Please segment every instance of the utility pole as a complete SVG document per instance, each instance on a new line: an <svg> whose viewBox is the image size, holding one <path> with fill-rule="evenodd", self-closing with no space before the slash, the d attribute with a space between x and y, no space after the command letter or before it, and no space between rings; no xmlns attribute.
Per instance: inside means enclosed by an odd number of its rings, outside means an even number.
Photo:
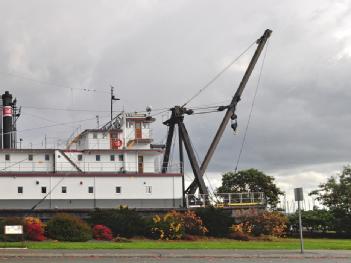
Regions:
<svg viewBox="0 0 351 263"><path fill-rule="evenodd" d="M120 99L115 97L113 93L114 92L114 88L115 87L111 86L111 124L112 126L113 114L113 101L116 100L120 100Z"/></svg>

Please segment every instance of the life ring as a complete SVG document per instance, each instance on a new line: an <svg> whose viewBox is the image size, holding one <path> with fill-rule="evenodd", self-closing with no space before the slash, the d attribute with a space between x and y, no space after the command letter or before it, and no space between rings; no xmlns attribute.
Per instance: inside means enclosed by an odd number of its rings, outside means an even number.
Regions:
<svg viewBox="0 0 351 263"><path fill-rule="evenodd" d="M113 146L118 148L122 146L122 140L118 139L113 141Z"/></svg>

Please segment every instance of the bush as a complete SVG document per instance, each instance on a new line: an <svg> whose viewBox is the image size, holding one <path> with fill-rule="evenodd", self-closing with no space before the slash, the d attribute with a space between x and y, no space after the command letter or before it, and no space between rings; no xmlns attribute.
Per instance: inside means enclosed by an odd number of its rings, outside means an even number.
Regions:
<svg viewBox="0 0 351 263"><path fill-rule="evenodd" d="M220 208L208 207L206 208L200 208L196 210L196 214L200 217L204 225L208 231L207 235L217 237L226 237L230 233L229 229L232 224L234 223L234 219L232 218L228 212Z"/></svg>
<svg viewBox="0 0 351 263"><path fill-rule="evenodd" d="M61 241L86 241L92 239L92 234L91 229L88 224L76 216L71 215L62 213L63 214L58 214L48 221L47 228L48 236L54 239Z"/></svg>
<svg viewBox="0 0 351 263"><path fill-rule="evenodd" d="M181 239L185 233L184 225L181 218L176 211L171 211L169 212L163 216L156 215L153 219L154 225L151 230L154 238L164 240L174 240Z"/></svg>
<svg viewBox="0 0 351 263"><path fill-rule="evenodd" d="M24 226L26 239L34 241L41 241L45 240L44 229L45 226L44 225L40 219L35 217L25 217L24 221L25 225Z"/></svg>
<svg viewBox="0 0 351 263"><path fill-rule="evenodd" d="M239 223L241 224L236 224L234 225L230 228L231 232L229 236L231 238L238 240L245 241L249 241L250 229L246 229L247 225L243 223Z"/></svg>
<svg viewBox="0 0 351 263"><path fill-rule="evenodd" d="M41 241L45 240L44 232L40 224L34 223L30 223L26 225L26 239L34 241Z"/></svg>
<svg viewBox="0 0 351 263"><path fill-rule="evenodd" d="M111 229L103 225L95 225L93 228L93 238L97 240L108 240L108 241L113 239L112 233Z"/></svg>
<svg viewBox="0 0 351 263"><path fill-rule="evenodd" d="M313 209L315 210L305 211L301 211L301 215L304 228L311 233L314 232L325 232L335 230L335 217L331 211L323 209ZM297 232L299 228L298 216L298 212L295 213L288 216L289 223L289 227L292 231Z"/></svg>
<svg viewBox="0 0 351 263"><path fill-rule="evenodd" d="M173 210L169 212L163 216L156 215L153 219L153 225L151 229L152 234L153 238L170 240L177 239L182 239L186 238L187 240L196 239L192 237L195 235L203 235L208 232L207 228L203 224L201 218L198 217L194 211L186 211L185 213L177 212Z"/></svg>
<svg viewBox="0 0 351 263"><path fill-rule="evenodd" d="M90 215L90 221L92 225L98 225L96 224L104 225L108 227L112 230L114 236L121 236L129 238L135 236L141 236L147 233L147 225L146 220L141 217L135 210L131 210L125 207L120 207L120 209L115 209L103 210L97 209L92 213Z"/></svg>
<svg viewBox="0 0 351 263"><path fill-rule="evenodd" d="M208 231L208 229L203 225L203 221L202 220L194 211L188 210L183 214L179 213L181 217L184 227L185 234L190 235L203 235L207 233Z"/></svg>
<svg viewBox="0 0 351 263"><path fill-rule="evenodd" d="M266 211L256 216L246 217L240 218L241 224L239 224L243 232L250 235L251 234L255 236L266 235L274 236L276 237L280 237L284 235L287 229L288 220L286 216L280 212L274 211L272 212Z"/></svg>

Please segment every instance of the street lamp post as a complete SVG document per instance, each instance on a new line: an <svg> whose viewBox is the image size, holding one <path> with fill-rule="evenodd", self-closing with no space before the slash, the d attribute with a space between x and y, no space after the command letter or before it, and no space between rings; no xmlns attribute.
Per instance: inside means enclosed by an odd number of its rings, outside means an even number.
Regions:
<svg viewBox="0 0 351 263"><path fill-rule="evenodd" d="M111 85L111 124L112 126L113 114L113 101L116 100L116 101L121 99L115 97L113 93L114 89L113 85L112 87Z"/></svg>

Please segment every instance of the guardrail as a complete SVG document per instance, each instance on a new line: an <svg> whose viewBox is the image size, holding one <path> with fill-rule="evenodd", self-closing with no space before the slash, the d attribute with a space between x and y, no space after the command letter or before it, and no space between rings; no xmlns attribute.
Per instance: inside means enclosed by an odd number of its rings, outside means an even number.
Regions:
<svg viewBox="0 0 351 263"><path fill-rule="evenodd" d="M162 167L161 163L157 162L145 162L139 163L135 162L115 161L97 161L93 162L81 161L75 161L75 164L84 172L114 172L157 173L162 173ZM77 168L70 163L65 161L65 162L57 161L54 168L54 163L51 161L27 161L14 161L0 162L0 173L5 172L52 172L55 170L59 172L61 171L70 172L76 172ZM180 163L170 163L167 172L170 173L179 173L180 167Z"/></svg>
<svg viewBox="0 0 351 263"><path fill-rule="evenodd" d="M218 207L229 207L242 206L246 206L265 205L265 197L263 192L246 192L244 193L218 193L211 195L199 194L195 195L191 194L186 195L186 205L188 208L195 207L204 207L212 205Z"/></svg>

